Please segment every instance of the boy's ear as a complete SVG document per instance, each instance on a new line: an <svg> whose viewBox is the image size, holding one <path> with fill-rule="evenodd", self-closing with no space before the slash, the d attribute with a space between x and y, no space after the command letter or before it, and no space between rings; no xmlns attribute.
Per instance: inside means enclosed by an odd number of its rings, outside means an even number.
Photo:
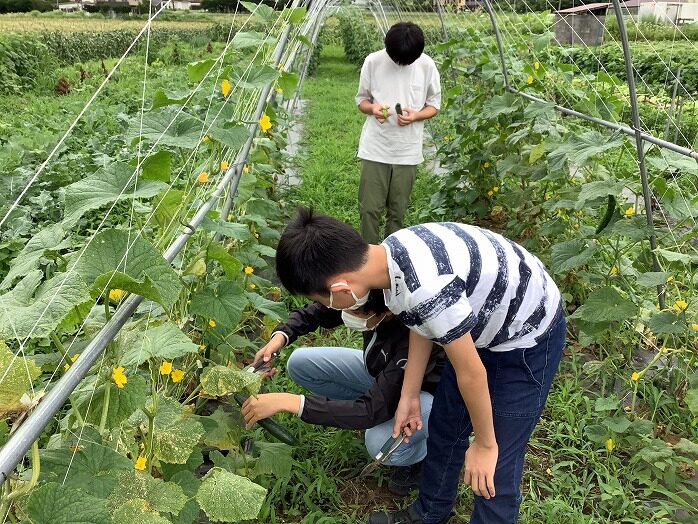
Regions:
<svg viewBox="0 0 698 524"><path fill-rule="evenodd" d="M347 283L348 282L344 281L340 280L341 281L334 281L334 283L329 286L329 290L334 293L344 291L350 291L351 289Z"/></svg>

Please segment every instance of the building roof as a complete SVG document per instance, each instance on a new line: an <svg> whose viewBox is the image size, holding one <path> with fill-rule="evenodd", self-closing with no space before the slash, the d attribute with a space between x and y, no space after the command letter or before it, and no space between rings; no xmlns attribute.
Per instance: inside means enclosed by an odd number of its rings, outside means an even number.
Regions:
<svg viewBox="0 0 698 524"><path fill-rule="evenodd" d="M570 8L557 11L557 13L563 14L578 13L607 9L611 4L607 2L603 3L594 3L582 5L575 7Z"/></svg>

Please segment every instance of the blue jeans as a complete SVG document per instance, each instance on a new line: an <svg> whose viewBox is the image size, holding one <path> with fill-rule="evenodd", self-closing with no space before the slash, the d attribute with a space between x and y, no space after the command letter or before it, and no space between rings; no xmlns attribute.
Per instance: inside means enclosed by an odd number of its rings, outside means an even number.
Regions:
<svg viewBox="0 0 698 524"><path fill-rule="evenodd" d="M287 362L287 372L296 383L316 394L335 400L350 400L358 398L376 384L375 379L367 371L363 361L363 352L356 349L337 347L302 347L294 350ZM412 437L409 442L398 447L384 464L393 466L408 466L421 461L427 454L428 423L433 399L432 394L422 391L420 397L422 414L423 428ZM392 436L394 418L365 431L365 443L370 456L375 457L385 442Z"/></svg>
<svg viewBox="0 0 698 524"><path fill-rule="evenodd" d="M486 349L478 351L487 373L489 391L493 406L494 427L499 453L494 478L496 496L488 500L476 495L470 524L514 524L517 520L521 498L520 487L527 444L544 407L551 384L564 350L566 327L564 317L561 310L548 332L535 347L504 352L492 352ZM447 363L435 395L431 416L427 458L423 464L419 495L412 507L425 524L439 523L449 515L455 502L465 453L469 445L472 423L459 390L453 366Z"/></svg>

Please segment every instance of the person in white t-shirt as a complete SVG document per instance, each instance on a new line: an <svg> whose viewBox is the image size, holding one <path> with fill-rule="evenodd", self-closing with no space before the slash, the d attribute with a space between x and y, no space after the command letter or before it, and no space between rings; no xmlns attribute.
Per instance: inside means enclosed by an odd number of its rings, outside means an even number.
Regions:
<svg viewBox="0 0 698 524"><path fill-rule="evenodd" d="M362 67L356 100L359 110L367 115L361 134L357 156L361 161L361 176L359 188L359 206L362 236L369 243L379 243L383 238L379 232L380 221L385 211L385 237L400 229L407 209L418 165L423 162L423 135L424 121L434 117L439 112L441 97L440 76L433 59L424 53L424 35L420 27L410 22L400 22L391 27L384 38L385 49L372 53L366 58Z"/></svg>

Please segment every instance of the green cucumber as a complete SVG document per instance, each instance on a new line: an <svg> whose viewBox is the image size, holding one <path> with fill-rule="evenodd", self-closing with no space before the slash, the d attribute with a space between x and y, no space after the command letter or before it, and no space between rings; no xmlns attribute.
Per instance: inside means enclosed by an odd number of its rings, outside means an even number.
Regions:
<svg viewBox="0 0 698 524"><path fill-rule="evenodd" d="M612 195L608 195L608 200L606 212L601 221L596 229L596 234L601 233L609 224L614 214L616 207L616 198Z"/></svg>
<svg viewBox="0 0 698 524"><path fill-rule="evenodd" d="M292 446L298 446L299 442L294 435L290 433L287 429L275 421L271 418L266 418L258 421L259 425L272 436L282 442ZM233 393L233 397L240 406L242 406L248 397L240 393Z"/></svg>

